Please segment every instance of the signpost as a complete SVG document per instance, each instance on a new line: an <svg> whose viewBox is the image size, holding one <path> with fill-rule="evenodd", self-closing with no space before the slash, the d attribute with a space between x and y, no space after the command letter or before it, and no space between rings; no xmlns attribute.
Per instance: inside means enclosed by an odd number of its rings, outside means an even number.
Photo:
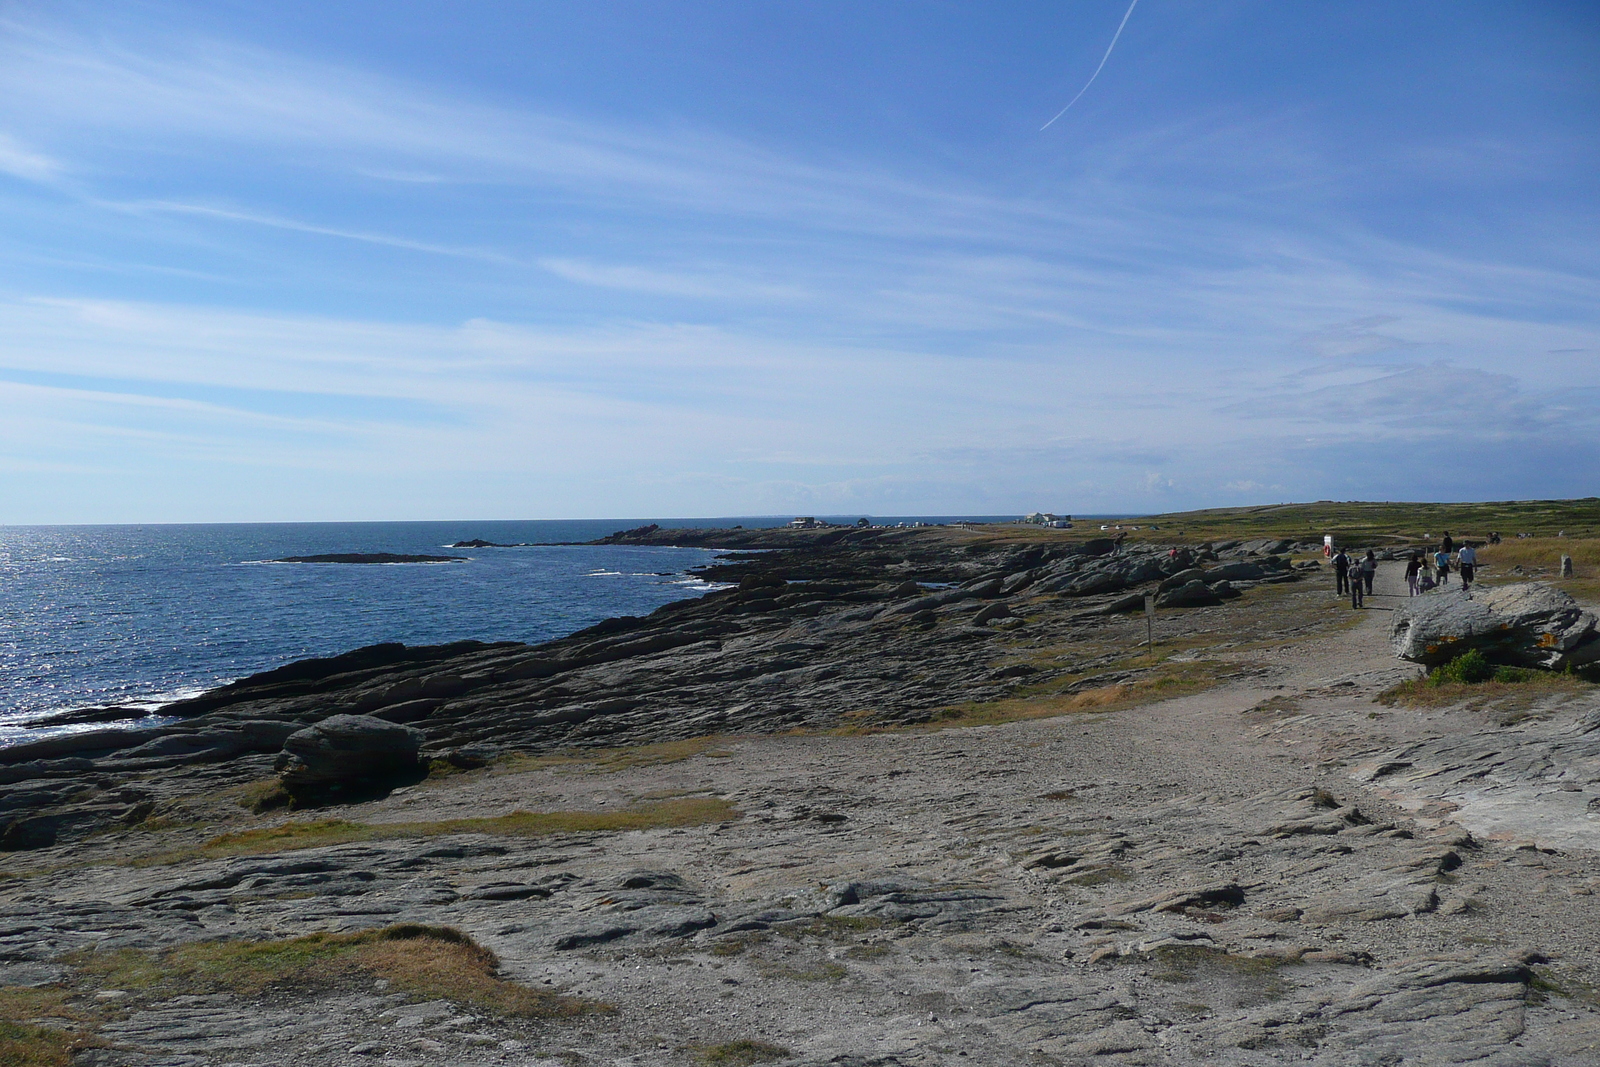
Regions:
<svg viewBox="0 0 1600 1067"><path fill-rule="evenodd" d="M1147 644L1149 652L1153 655L1153 623L1156 607L1156 597L1147 593L1144 597L1144 608L1147 625Z"/></svg>

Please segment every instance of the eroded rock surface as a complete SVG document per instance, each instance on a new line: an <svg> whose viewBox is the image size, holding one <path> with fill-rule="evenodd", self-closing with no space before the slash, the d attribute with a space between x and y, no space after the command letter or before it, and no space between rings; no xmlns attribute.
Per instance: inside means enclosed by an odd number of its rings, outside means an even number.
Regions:
<svg viewBox="0 0 1600 1067"><path fill-rule="evenodd" d="M713 734L926 722L945 707L1002 700L1018 689L1077 674L1089 675L1119 655L1100 648L1015 670L1006 662L1028 646L1049 646L1079 635L1091 646L1106 617L1142 606L1142 593L1191 563L1217 564L1190 584L1206 593L1185 604L1216 604L1246 588L1294 580L1296 572L1279 557L1245 545L1198 553L1146 546L1118 551L1110 540L995 545L930 539L923 531L833 530L810 539L802 548L727 559L706 571L737 586L662 608L648 617L615 619L544 645L466 641L418 649L387 643L263 672L162 709L183 722L140 729L103 729L0 749L0 848L28 848L144 817L125 795L134 780L155 771L215 765L210 780L249 781L292 735L338 715L383 720L421 733L424 755L471 767L504 752L642 744ZM384 778L355 759L321 759L312 749L283 756L291 790L307 802ZM736 545L768 543L772 531L722 531ZM691 539L707 532L670 531Z"/></svg>
<svg viewBox="0 0 1600 1067"><path fill-rule="evenodd" d="M1326 589L1262 588L1223 606L1159 615L1163 639L1187 649L1202 637L1184 621L1227 618L1230 638L1204 653L1225 668L1218 687L1158 703L965 728L753 735L622 758L493 764L314 813L249 816L225 798L230 763L187 761L125 784L186 815L14 854L0 888L0 984L78 983L83 955L421 923L460 929L498 954L504 978L614 1004L615 1014L525 1021L372 983L258 995L83 988L107 1047L80 1053L80 1064L659 1064L689 1067L745 1049L785 1065L1109 1064L1578 1065L1600 1060L1600 1015L1589 991L1600 984L1595 825L1585 798L1598 787L1589 690L1552 691L1512 716L1492 708L1388 709L1371 698L1415 669L1392 660L1380 611L1353 614ZM1096 605L1044 593L1059 615L1013 600L1024 628L992 635L1009 650L1010 685L1052 672L1056 651L1143 640L1143 620L1087 615ZM607 813L696 796L724 801L731 813L706 825L524 835L427 831L426 827L523 811ZM395 837L229 857L199 848L219 831L310 821L394 829ZM879 625L970 627L955 611L1009 601L975 573L972 593ZM1569 806L1475 808L1472 789L1574 797ZM1392 606L1398 574L1383 571L1375 603ZM1254 639L1249 619L1271 618L1276 640ZM272 755L236 757L268 775ZM43 776L14 783L47 789L65 780Z"/></svg>
<svg viewBox="0 0 1600 1067"><path fill-rule="evenodd" d="M1600 626L1594 613L1584 609L1567 593L1543 583L1522 583L1495 587L1478 587L1466 593L1457 588L1413 599L1397 608L1391 629L1391 643L1398 657L1430 666L1443 664L1473 648L1481 652L1492 662L1516 666L1561 670L1600 661Z"/></svg>

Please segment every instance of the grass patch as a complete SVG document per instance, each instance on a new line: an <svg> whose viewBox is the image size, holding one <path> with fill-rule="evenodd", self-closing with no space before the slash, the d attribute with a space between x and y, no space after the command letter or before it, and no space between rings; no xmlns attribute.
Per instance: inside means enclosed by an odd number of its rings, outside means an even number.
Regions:
<svg viewBox="0 0 1600 1067"><path fill-rule="evenodd" d="M1420 708L1435 708L1462 705L1474 708L1493 708L1506 711L1525 710L1541 700L1560 695L1576 696L1594 691L1595 685L1574 674L1494 666L1486 661L1475 649L1422 677L1407 680L1378 694L1375 701L1386 706L1401 705Z"/></svg>
<svg viewBox="0 0 1600 1067"><path fill-rule="evenodd" d="M233 790L238 806L256 814L290 806L293 799L276 777L248 783Z"/></svg>
<svg viewBox="0 0 1600 1067"><path fill-rule="evenodd" d="M1246 718L1259 719L1274 719L1298 714L1303 710L1297 698L1280 695L1275 695L1259 702L1243 713Z"/></svg>
<svg viewBox="0 0 1600 1067"><path fill-rule="evenodd" d="M59 986L39 987L0 987L0 1063L12 1067L66 1067L70 1062L73 1052L92 1042L78 1025L90 1021L91 1015L69 1003L72 992Z"/></svg>
<svg viewBox="0 0 1600 1067"><path fill-rule="evenodd" d="M854 960L868 960L881 958L888 955L892 950L888 944L879 942L853 946L845 950L845 957Z"/></svg>
<svg viewBox="0 0 1600 1067"><path fill-rule="evenodd" d="M805 982L832 982L841 980L849 973L843 965L830 961L822 961L810 966L796 966L768 964L760 967L761 973L768 978L782 979Z"/></svg>
<svg viewBox="0 0 1600 1067"><path fill-rule="evenodd" d="M1144 676L1103 686L1080 689L1074 692L1011 697L997 701L956 705L939 711L930 722L908 727L888 727L892 729L934 730L995 724L1089 712L1107 712L1200 692L1220 683L1219 670L1227 668L1225 664L1204 660L1179 663L1165 662ZM835 732L845 733L864 732L861 727L844 727Z"/></svg>
<svg viewBox="0 0 1600 1067"><path fill-rule="evenodd" d="M662 742L644 745L592 750L572 749L563 752L537 755L515 754L498 761L492 767L493 773L519 773L548 768L566 769L588 773L610 773L683 761L698 756L709 758L729 758L734 754L725 748L730 739L717 734L702 737Z"/></svg>
<svg viewBox="0 0 1600 1067"><path fill-rule="evenodd" d="M258 942L224 941L191 943L156 954L133 950L83 954L71 959L81 973L108 987L162 996L227 992L251 998L273 992L297 992L340 987L361 979L384 978L395 988L423 999L441 999L502 1016L530 1018L563 1018L611 1010L608 1005L514 984L497 976L499 962L493 953L454 928L406 924L347 934L320 933L285 940Z"/></svg>
<svg viewBox="0 0 1600 1067"><path fill-rule="evenodd" d="M717 957L731 957L739 955L745 952L751 942L745 939L731 938L717 942L710 948L710 955Z"/></svg>
<svg viewBox="0 0 1600 1067"><path fill-rule="evenodd" d="M1491 583L1497 584L1536 580L1548 583L1565 591L1577 599L1593 603L1600 600L1600 537L1570 537L1564 538L1541 537L1503 541L1501 545L1479 549L1480 576ZM1574 577L1561 579L1559 568L1561 555L1571 555L1574 565ZM1520 574L1512 569L1521 567Z"/></svg>
<svg viewBox="0 0 1600 1067"><path fill-rule="evenodd" d="M823 915L810 919L784 923L773 928L783 936L795 939L807 936L833 940L850 940L857 934L880 929L888 925L888 920L874 916L835 916Z"/></svg>
<svg viewBox="0 0 1600 1067"><path fill-rule="evenodd" d="M1591 1008L1600 1007L1600 988L1574 976L1562 973L1551 967L1534 967L1529 983L1529 997L1533 1003L1543 1003L1553 996L1568 998Z"/></svg>
<svg viewBox="0 0 1600 1067"><path fill-rule="evenodd" d="M1240 990L1238 1007L1246 1007L1266 1001L1280 999L1290 991L1290 985L1282 976L1282 970L1291 963L1284 958L1240 956L1205 945L1162 946L1140 958L1156 965L1150 976L1155 980L1170 984L1183 984L1207 978L1227 978L1243 984L1245 988Z"/></svg>
<svg viewBox="0 0 1600 1067"><path fill-rule="evenodd" d="M1340 544L1357 545L1435 541L1448 529L1458 542L1465 539L1482 542L1490 531L1499 531L1505 540L1499 548L1529 543L1515 539L1518 533L1534 534L1533 540L1562 545L1600 534L1600 497L1579 499L1468 503L1346 502L1328 501L1206 510L1143 516L1129 521L1144 528L1127 536L1134 541L1198 543L1228 539L1281 538L1320 540L1323 534L1333 534ZM1554 537L1563 530L1569 537ZM1100 536L1096 522L1093 536Z"/></svg>
<svg viewBox="0 0 1600 1067"><path fill-rule="evenodd" d="M1519 566L1526 572L1544 569L1551 575L1558 575L1561 555L1567 555L1573 558L1576 578L1593 577L1600 568L1600 537L1536 538L1503 540L1501 544L1479 548L1479 563L1500 580L1515 580L1517 576L1510 574L1512 568Z"/></svg>
<svg viewBox="0 0 1600 1067"><path fill-rule="evenodd" d="M612 811L513 812L503 816L418 822L362 823L340 819L296 820L269 827L225 833L194 848L161 854L136 861L141 865L158 865L208 857L261 854L357 842L475 833L503 836L539 836L558 833L607 832L693 826L736 819L741 814L724 799L713 797L689 797L659 801Z"/></svg>
<svg viewBox="0 0 1600 1067"><path fill-rule="evenodd" d="M1125 869L1115 865L1108 865L1093 868L1062 880L1063 884L1067 884L1091 888L1113 883L1130 881L1132 877Z"/></svg>
<svg viewBox="0 0 1600 1067"><path fill-rule="evenodd" d="M10 1067L68 1067L75 1049L80 1047L78 1035L50 1027L0 1020L0 1062Z"/></svg>
<svg viewBox="0 0 1600 1067"><path fill-rule="evenodd" d="M697 1050L697 1060L709 1067L747 1067L751 1065L779 1060L789 1057L792 1053L787 1048L746 1039L712 1046L703 1047Z"/></svg>

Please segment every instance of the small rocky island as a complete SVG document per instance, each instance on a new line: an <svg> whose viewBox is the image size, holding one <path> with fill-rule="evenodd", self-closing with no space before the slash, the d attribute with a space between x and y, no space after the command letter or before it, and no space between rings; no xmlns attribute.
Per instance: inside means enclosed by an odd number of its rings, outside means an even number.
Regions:
<svg viewBox="0 0 1600 1067"><path fill-rule="evenodd" d="M1559 589L1507 585L1477 601L1449 591L1408 603L1397 562L1379 568L1372 611L1353 612L1319 562L1320 542L1274 538L1157 544L983 527L769 531L626 531L607 541L742 549L700 571L724 589L542 644L379 645L270 670L163 709L177 724L97 728L0 750L0 844L11 851L0 893L0 981L16 993L0 1023L62 1064L251 1063L826 1065L1281 1063L1559 1065L1595 1062L1600 841L1600 694L1576 672L1600 656L1594 614ZM1447 642L1529 667L1477 689L1431 687L1418 674Z"/></svg>
<svg viewBox="0 0 1600 1067"><path fill-rule="evenodd" d="M336 553L286 557L269 561L274 563L319 564L403 564L467 562L468 557L418 554L379 553Z"/></svg>

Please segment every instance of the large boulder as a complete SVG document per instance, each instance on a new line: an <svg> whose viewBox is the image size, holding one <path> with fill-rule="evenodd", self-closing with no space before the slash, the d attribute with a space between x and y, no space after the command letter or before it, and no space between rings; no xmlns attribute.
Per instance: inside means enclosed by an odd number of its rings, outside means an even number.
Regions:
<svg viewBox="0 0 1600 1067"><path fill-rule="evenodd" d="M1202 568L1191 567L1181 570L1164 580L1158 587L1158 593L1164 593L1172 589L1179 588L1195 580L1204 578L1205 572Z"/></svg>
<svg viewBox="0 0 1600 1067"><path fill-rule="evenodd" d="M1220 565L1205 571L1201 577L1208 585L1221 581L1246 581L1262 579L1275 572L1255 562L1238 561Z"/></svg>
<svg viewBox="0 0 1600 1067"><path fill-rule="evenodd" d="M296 731L285 740L275 766L286 791L298 802L316 803L368 796L422 777L418 754L425 735L411 727L366 715L333 715L307 728Z"/></svg>
<svg viewBox="0 0 1600 1067"><path fill-rule="evenodd" d="M952 603L975 598L976 594L964 589L957 588L944 590L920 597L891 608L886 614L893 615L914 615L923 611L932 610Z"/></svg>
<svg viewBox="0 0 1600 1067"><path fill-rule="evenodd" d="M1201 580L1194 579L1182 586L1168 591L1160 596L1157 601L1157 608L1173 608L1214 606L1222 603L1222 598Z"/></svg>
<svg viewBox="0 0 1600 1067"><path fill-rule="evenodd" d="M1493 663L1558 670L1600 661L1600 631L1595 614L1584 610L1565 592L1540 583L1523 583L1490 588L1480 587L1466 594L1456 590L1411 599L1396 610L1391 629L1391 645L1397 657L1431 667L1446 663L1470 649L1477 649Z"/></svg>

